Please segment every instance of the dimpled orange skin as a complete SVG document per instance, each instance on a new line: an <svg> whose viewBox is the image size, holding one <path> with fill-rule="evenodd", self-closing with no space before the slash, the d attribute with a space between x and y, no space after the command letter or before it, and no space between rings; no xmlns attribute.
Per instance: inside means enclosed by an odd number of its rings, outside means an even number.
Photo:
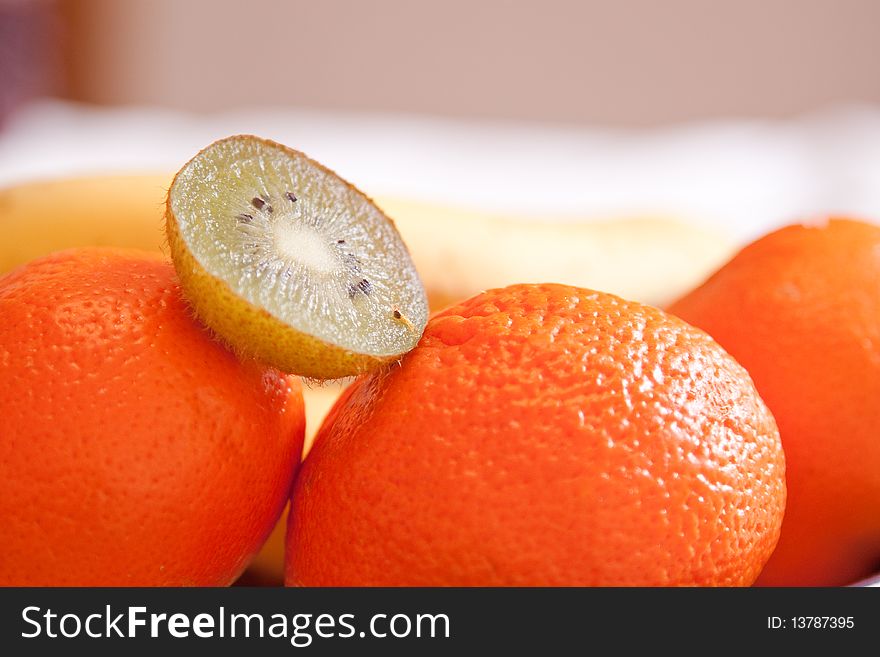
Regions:
<svg viewBox="0 0 880 657"><path fill-rule="evenodd" d="M707 331L748 369L760 393L777 420L786 455L789 498L779 544L757 583L775 586L814 586L845 585L868 575L880 566L880 349L880 227L850 220L833 219L810 225L788 226L751 244L700 287L670 307L672 312Z"/></svg>
<svg viewBox="0 0 880 657"><path fill-rule="evenodd" d="M304 416L299 382L264 367L240 362L195 322L180 295L172 265L159 257L135 251L82 249L46 256L0 278L0 493L0 523L3 527L0 572L1 585L230 585L269 533L287 497L303 442Z"/></svg>
<svg viewBox="0 0 880 657"><path fill-rule="evenodd" d="M287 585L487 586L644 585L749 585L775 546L784 508L784 460L775 424L744 370L704 333L657 309L601 293L559 285L520 285L484 293L432 318L419 345L395 368L358 380L328 416L293 488L286 569Z"/></svg>

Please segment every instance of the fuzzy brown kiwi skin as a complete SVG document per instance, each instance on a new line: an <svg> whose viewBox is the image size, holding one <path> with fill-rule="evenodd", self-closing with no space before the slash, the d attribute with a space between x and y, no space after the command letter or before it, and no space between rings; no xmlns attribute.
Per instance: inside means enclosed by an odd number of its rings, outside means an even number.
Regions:
<svg viewBox="0 0 880 657"><path fill-rule="evenodd" d="M403 353L380 356L357 353L297 330L276 318L265 310L240 297L223 281L209 273L190 251L181 234L172 209L171 194L180 173L205 150L225 141L239 139L253 139L305 159L320 169L338 178L353 191L375 205L369 197L326 167L297 151L273 141L249 135L240 135L222 139L203 149L180 170L171 183L166 201L166 233L173 262L184 294L198 318L235 352L241 356L255 359L285 372L316 380L325 380L355 376L376 370L399 360ZM383 217L393 225L394 221L380 211Z"/></svg>

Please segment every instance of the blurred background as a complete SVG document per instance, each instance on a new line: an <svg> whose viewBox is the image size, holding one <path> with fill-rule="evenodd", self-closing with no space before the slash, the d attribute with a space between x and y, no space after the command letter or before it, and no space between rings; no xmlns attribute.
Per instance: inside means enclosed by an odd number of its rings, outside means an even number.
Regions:
<svg viewBox="0 0 880 657"><path fill-rule="evenodd" d="M879 42L880 4L873 0L741 0L733 3L698 0L585 0L447 0L441 4L400 0L247 0L2 0L3 68L5 93L27 95L51 93L79 101L104 105L145 105L208 112L265 105L513 119L643 128L698 119L741 117L789 117L843 103L880 103Z"/></svg>
<svg viewBox="0 0 880 657"><path fill-rule="evenodd" d="M880 103L879 45L880 5L873 0L743 0L736 2L621 0L570 0L409 2L405 0L287 0L0 0L5 106L44 93L100 105L144 105L213 112L233 108L273 105L329 109L407 112L460 117L483 117L630 127L646 127L699 119L741 117L788 117L842 103Z"/></svg>
<svg viewBox="0 0 880 657"><path fill-rule="evenodd" d="M651 213L669 214L723 228L741 240L796 217L830 211L880 217L880 3L873 0L742 0L733 3L696 0L562 0L409 2L405 0L0 0L0 183L82 171L173 170L211 139L235 132L255 132L299 147L375 194L392 193L508 212L541 213L592 218Z"/></svg>

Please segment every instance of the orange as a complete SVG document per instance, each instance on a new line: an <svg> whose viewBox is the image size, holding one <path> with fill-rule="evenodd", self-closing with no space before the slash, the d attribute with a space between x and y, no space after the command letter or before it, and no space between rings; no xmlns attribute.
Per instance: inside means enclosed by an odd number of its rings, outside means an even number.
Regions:
<svg viewBox="0 0 880 657"><path fill-rule="evenodd" d="M776 543L784 507L784 460L775 424L744 369L704 333L655 308L590 290L558 285L519 285L484 293L433 317L416 349L404 357L400 366L360 379L345 392L326 420L296 480L291 502L286 577L288 585L748 585L754 580Z"/></svg>
<svg viewBox="0 0 880 657"><path fill-rule="evenodd" d="M53 254L0 277L0 318L0 523L3 527L0 585L228 585L240 574L270 531L285 502L302 447L304 415L299 382L271 369L238 360L196 323L180 294L172 265L157 256L133 251L86 249Z"/></svg>
<svg viewBox="0 0 880 657"><path fill-rule="evenodd" d="M672 312L707 331L747 368L778 423L787 461L788 502L779 544L757 583L768 585L840 585L850 583L880 566L880 323L880 227L845 219L830 219L817 224L788 226L751 244L700 287L670 307Z"/></svg>

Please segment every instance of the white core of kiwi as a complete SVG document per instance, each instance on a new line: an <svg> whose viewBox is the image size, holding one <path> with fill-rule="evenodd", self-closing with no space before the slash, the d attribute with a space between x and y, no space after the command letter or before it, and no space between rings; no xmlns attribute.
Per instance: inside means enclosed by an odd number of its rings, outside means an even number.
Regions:
<svg viewBox="0 0 880 657"><path fill-rule="evenodd" d="M226 283L234 293L297 330L354 352L383 358L402 353L414 347L427 320L428 308L424 289L407 250L392 222L363 194L332 173L301 154L260 139L244 136L220 140L200 153L180 171L169 193L170 203L181 236L193 256L208 273Z"/></svg>
<svg viewBox="0 0 880 657"><path fill-rule="evenodd" d="M285 259L290 267L295 267L299 264L316 274L331 275L340 265L338 254L334 253L323 235L317 230L312 227L299 222L288 222L282 221L275 224L272 228L275 247L279 258Z"/></svg>

